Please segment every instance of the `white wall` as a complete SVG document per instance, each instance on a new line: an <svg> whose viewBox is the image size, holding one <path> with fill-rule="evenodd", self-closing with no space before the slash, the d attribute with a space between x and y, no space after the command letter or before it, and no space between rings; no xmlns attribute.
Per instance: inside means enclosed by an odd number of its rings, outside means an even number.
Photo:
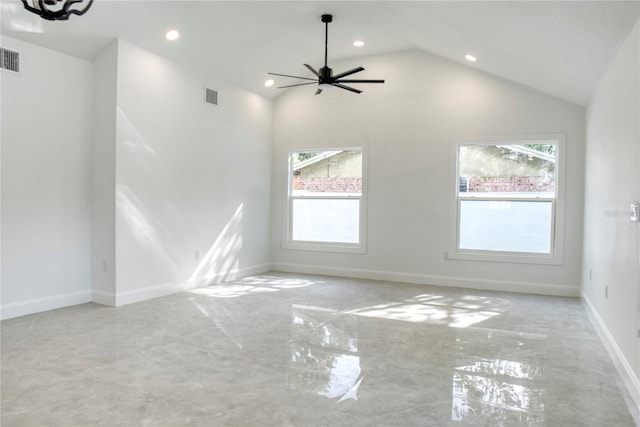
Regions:
<svg viewBox="0 0 640 427"><path fill-rule="evenodd" d="M93 62L92 132L91 149L91 269L92 301L109 305L115 305L115 173L116 110L118 55L118 44L115 40Z"/></svg>
<svg viewBox="0 0 640 427"><path fill-rule="evenodd" d="M584 108L509 82L422 52L410 51L332 64L336 72L362 64L367 70L357 78L385 78L385 85L360 85L364 92L358 95L339 89L314 97L314 87L303 87L290 90L277 99L275 107L272 193L272 248L274 267L281 270L314 272L448 285L578 296L580 286L584 160ZM451 210L453 160L451 150L451 139L473 136L493 136L542 133L566 133L566 226L564 230L564 263L560 266L450 260L444 260L454 219ZM286 158L288 148L315 148L337 144L350 145L368 143L368 247L365 255L286 250L281 248L286 201Z"/></svg>
<svg viewBox="0 0 640 427"><path fill-rule="evenodd" d="M90 273L89 250L90 245L89 152L91 97L91 63L4 36L2 40L2 47L20 52L21 73L17 75L2 70L2 127L1 131L2 151L2 317L6 318L83 302L90 301Z"/></svg>
<svg viewBox="0 0 640 427"><path fill-rule="evenodd" d="M116 306L269 269L269 224L271 160L272 101L228 85L207 74L181 66L119 39L104 50L93 64L5 37L3 47L21 51L22 73L18 76L2 73L2 247L2 312L4 318L90 301ZM219 91L219 106L204 103L204 86Z"/></svg>
<svg viewBox="0 0 640 427"><path fill-rule="evenodd" d="M115 232L116 304L126 303L183 289L269 269L269 229L272 102L257 95L230 86L212 76L171 62L157 55L120 40L118 44L118 64L116 122L116 213ZM205 104L204 99L205 86L218 91L218 105Z"/></svg>
<svg viewBox="0 0 640 427"><path fill-rule="evenodd" d="M637 403L640 404L639 359L637 331L639 327L638 304L638 287L640 283L640 224L629 222L630 204L640 199L640 21L619 52L600 84L587 110L587 136L584 253L582 280L583 297L604 330L611 347L632 380L631 388ZM604 293L608 285L608 298Z"/></svg>

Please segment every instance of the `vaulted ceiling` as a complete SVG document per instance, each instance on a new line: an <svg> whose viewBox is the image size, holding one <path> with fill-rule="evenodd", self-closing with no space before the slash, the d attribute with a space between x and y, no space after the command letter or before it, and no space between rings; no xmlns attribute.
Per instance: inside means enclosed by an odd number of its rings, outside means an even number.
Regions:
<svg viewBox="0 0 640 427"><path fill-rule="evenodd" d="M640 15L640 1L592 1L373 1L119 1L97 0L84 16L72 16L68 21L48 22L25 10L19 0L2 0L2 34L91 60L114 38L122 38L173 60L209 70L228 82L268 97L276 97L281 91L263 86L269 72L310 76L303 63L319 67L323 64L324 28L319 17L324 13L334 14L329 36L329 61L414 49L420 49L539 90L581 105L587 105L606 68ZM177 41L169 42L164 38L165 31L176 28L182 35ZM479 59L474 65L464 60L465 53L472 53ZM357 39L365 41L364 47L356 48L351 43Z"/></svg>

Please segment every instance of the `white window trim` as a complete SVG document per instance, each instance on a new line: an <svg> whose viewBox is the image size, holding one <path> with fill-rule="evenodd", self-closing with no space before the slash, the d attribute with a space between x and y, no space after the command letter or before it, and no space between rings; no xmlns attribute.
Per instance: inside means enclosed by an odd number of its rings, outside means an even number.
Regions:
<svg viewBox="0 0 640 427"><path fill-rule="evenodd" d="M508 135L494 137L456 138L451 141L451 158L453 163L450 192L450 219L450 232L448 250L445 255L446 259L470 261L500 262L534 264L562 265L564 261L565 193L566 135L561 133ZM557 144L556 159L556 194L552 212L554 216L551 227L551 254L545 254L458 249L458 238L460 213L459 204L460 203L458 178L459 174L458 149L459 145L480 144L492 145L507 144L523 144L543 143L552 143ZM482 200L481 196L466 197L463 199ZM538 200L546 200L544 197Z"/></svg>
<svg viewBox="0 0 640 427"><path fill-rule="evenodd" d="M368 150L367 144L346 146L330 145L319 148L315 147L298 147L286 149L286 178L285 216L282 245L282 249L328 252L348 253L365 254L367 246L366 242L367 234L367 190ZM291 156L293 152L310 151L331 151L334 150L358 150L362 152L362 194L358 196L351 195L339 196L329 196L315 195L295 196L291 194L292 181L291 166ZM359 243L320 242L310 241L296 241L292 239L292 199L322 199L324 198L337 199L360 199L359 235Z"/></svg>

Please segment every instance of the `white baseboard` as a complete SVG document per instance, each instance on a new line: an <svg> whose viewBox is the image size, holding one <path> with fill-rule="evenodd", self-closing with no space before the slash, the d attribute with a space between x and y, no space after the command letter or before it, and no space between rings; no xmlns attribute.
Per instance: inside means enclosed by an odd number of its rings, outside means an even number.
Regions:
<svg viewBox="0 0 640 427"><path fill-rule="evenodd" d="M115 293L107 292L102 291L93 289L91 293L91 302L107 306L116 306L116 298Z"/></svg>
<svg viewBox="0 0 640 427"><path fill-rule="evenodd" d="M636 423L640 423L640 380L630 365L602 319L589 299L583 292L581 298L588 314L600 338L612 359L619 374L630 395L631 402L627 402Z"/></svg>
<svg viewBox="0 0 640 427"><path fill-rule="evenodd" d="M416 284L424 284L440 286L457 287L482 290L511 292L557 296L579 297L578 287L567 285L539 283L533 282L511 281L467 278L448 276L442 276L363 269L284 263L272 263L273 270L295 273L315 274L365 279L391 281Z"/></svg>
<svg viewBox="0 0 640 427"><path fill-rule="evenodd" d="M229 280L234 280L245 276L264 273L272 269L269 263L249 267L231 270L226 272L191 279L186 281L152 286L133 291L125 292L117 294L98 290L87 290L22 301L0 305L0 320L8 319L55 309L91 302L108 306L119 306L158 297L164 296L189 289L207 286Z"/></svg>
<svg viewBox="0 0 640 427"><path fill-rule="evenodd" d="M90 290L79 291L45 297L16 302L7 304L3 304L0 308L0 318L3 320L50 310L91 302L91 291Z"/></svg>
<svg viewBox="0 0 640 427"><path fill-rule="evenodd" d="M230 271L193 278L184 281L155 285L130 291L113 294L97 291L93 291L93 302L99 303L104 305L119 306L147 300L164 296L191 289L208 286L230 280L234 280L245 276L264 273L271 270L271 264L266 263L254 266L230 270Z"/></svg>

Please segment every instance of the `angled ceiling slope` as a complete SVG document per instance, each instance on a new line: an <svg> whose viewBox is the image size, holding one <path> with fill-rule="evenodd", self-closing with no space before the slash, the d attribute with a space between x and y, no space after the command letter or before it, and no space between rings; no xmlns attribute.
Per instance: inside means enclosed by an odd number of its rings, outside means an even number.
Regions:
<svg viewBox="0 0 640 427"><path fill-rule="evenodd" d="M332 13L336 24L332 27L330 61L411 49L421 49L466 65L463 54L471 52L478 57L478 62L470 66L581 105L587 104L608 65L640 15L640 1L562 1L466 2L442 1L388 2L266 1L247 2L227 1L96 1L85 15L72 17L67 22L48 22L26 11L19 0L1 0L1 33L91 61L110 40L121 38L174 60L210 70L231 83L268 97L274 97L282 92L263 85L269 70L300 70L300 58L323 60L323 33L317 22L323 13ZM164 39L164 34L170 27L181 30L181 38L171 44ZM356 49L351 45L356 38L366 41L364 48Z"/></svg>

